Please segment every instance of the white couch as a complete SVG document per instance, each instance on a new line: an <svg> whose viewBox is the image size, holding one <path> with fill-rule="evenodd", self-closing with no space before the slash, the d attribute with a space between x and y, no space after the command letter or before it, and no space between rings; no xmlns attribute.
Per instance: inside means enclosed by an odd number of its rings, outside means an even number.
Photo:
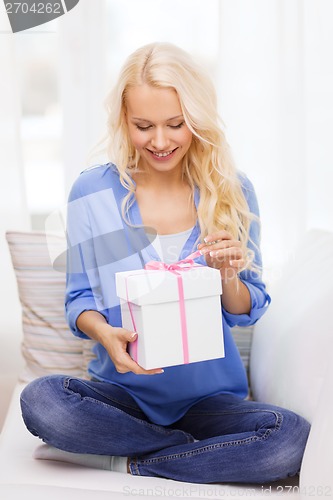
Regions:
<svg viewBox="0 0 333 500"><path fill-rule="evenodd" d="M254 398L297 411L311 422L312 426L300 474L300 480L293 478L270 485L203 485L183 483L158 478L138 477L51 461L33 460L32 454L39 441L26 430L20 416L19 393L29 380L44 373L62 372L84 376L91 353L91 341L81 341L71 337L63 320L62 295L64 276L54 271L48 262L44 235L36 233L12 233L8 235L23 311L23 351L26 361L26 366L17 384L0 440L0 497L5 500L24 499L107 499L131 497L136 498L162 497L173 498L243 498L248 496L277 498L283 495L295 498L333 498L333 430L329 429L333 418L333 369L330 364L333 348L333 333L330 318L333 295L333 234L313 229L305 235L293 257L281 272L278 280L270 291L273 301L267 313L254 328L250 362L250 381Z"/></svg>

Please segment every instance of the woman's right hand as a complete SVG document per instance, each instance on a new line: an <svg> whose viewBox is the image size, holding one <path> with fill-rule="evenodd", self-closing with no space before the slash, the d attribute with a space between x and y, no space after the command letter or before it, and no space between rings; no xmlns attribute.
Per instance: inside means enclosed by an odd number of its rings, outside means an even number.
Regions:
<svg viewBox="0 0 333 500"><path fill-rule="evenodd" d="M123 373L132 372L136 374L142 374L151 375L163 373L162 369L158 368L150 370L145 370L134 361L127 352L127 346L129 342L134 342L137 338L137 334L120 327L114 327L108 324L105 317L99 312L92 310L86 310L79 315L76 322L79 329L92 339L104 346L119 373Z"/></svg>
<svg viewBox="0 0 333 500"><path fill-rule="evenodd" d="M136 374L154 375L163 373L163 370L159 368L156 369L146 370L133 360L127 351L127 347L128 343L134 342L137 340L138 334L120 327L113 327L106 323L100 326L103 330L103 345L107 351L116 368L117 372L122 373L132 372Z"/></svg>

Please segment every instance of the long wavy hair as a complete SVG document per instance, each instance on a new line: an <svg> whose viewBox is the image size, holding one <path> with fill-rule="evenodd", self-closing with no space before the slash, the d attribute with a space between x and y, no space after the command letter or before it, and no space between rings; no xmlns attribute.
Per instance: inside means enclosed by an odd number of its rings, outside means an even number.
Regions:
<svg viewBox="0 0 333 500"><path fill-rule="evenodd" d="M193 135L192 143L182 162L182 176L192 188L192 196L197 185L200 192L200 200L197 211L198 220L200 228L200 242L208 234L224 229L228 231L241 242L246 259L245 268L254 269L253 259L254 253L248 248L250 223L255 217L250 211L242 190L241 183L218 115L215 89L210 79L202 68L194 62L188 53L173 44L167 43L154 43L141 47L129 56L120 73L117 83L107 97L105 102L108 114L107 133L104 139L109 159L117 166L122 184L129 192L123 201L122 208L124 220L130 224L129 210L135 199L135 184L130 174L138 169L140 156L130 141L126 119L126 100L128 89L140 85L147 84L155 88L163 88L174 89L178 95L185 122Z"/></svg>

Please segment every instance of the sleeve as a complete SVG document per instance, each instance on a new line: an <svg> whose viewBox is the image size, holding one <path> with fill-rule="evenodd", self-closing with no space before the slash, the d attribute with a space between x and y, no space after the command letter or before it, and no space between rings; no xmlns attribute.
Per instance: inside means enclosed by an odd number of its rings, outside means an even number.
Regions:
<svg viewBox="0 0 333 500"><path fill-rule="evenodd" d="M68 324L73 334L84 339L90 338L77 327L76 322L79 315L86 310L94 310L100 312L108 320L108 310L98 307L98 298L93 290L91 285L92 279L89 270L93 270L94 251L92 234L93 233L89 219L85 198L81 193L81 188L82 180L80 176L73 186L69 196L67 208L67 226L66 230L67 242L66 292L65 293L65 311Z"/></svg>
<svg viewBox="0 0 333 500"><path fill-rule="evenodd" d="M249 291L251 299L251 310L249 314L233 314L228 312L222 307L223 316L230 327L236 326L249 326L256 323L266 311L271 301L269 294L267 293L265 285L261 278L261 273L250 270L244 270L239 275L240 279L247 287ZM260 223L256 220L252 220L250 227L250 239L248 246L254 253L254 262L260 269L262 266L262 259L260 249ZM260 216L257 198L252 183L245 177L241 178L243 191L249 207L249 210L258 217Z"/></svg>

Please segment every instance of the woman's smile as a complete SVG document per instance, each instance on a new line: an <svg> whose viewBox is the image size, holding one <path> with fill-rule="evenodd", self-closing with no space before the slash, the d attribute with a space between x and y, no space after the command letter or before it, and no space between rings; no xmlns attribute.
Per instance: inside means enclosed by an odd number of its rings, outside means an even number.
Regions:
<svg viewBox="0 0 333 500"><path fill-rule="evenodd" d="M176 148L172 150L164 152L151 151L150 149L146 148L149 153L151 153L154 158L154 160L159 161L169 161L172 157L173 159L174 154L177 150L179 148Z"/></svg>

